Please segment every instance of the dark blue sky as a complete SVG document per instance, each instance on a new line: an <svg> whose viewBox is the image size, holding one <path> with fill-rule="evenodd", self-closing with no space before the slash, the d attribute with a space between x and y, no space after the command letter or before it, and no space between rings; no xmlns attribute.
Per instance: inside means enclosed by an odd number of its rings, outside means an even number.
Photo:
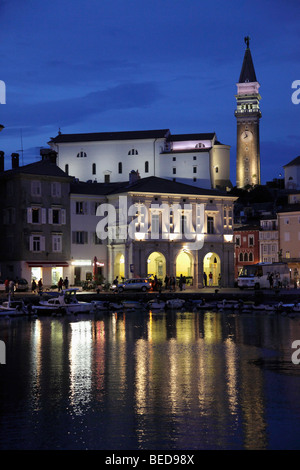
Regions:
<svg viewBox="0 0 300 470"><path fill-rule="evenodd" d="M37 160L40 147L46 147L50 137L56 136L60 127L63 133L117 131L169 128L172 133L215 132L220 141L231 146L231 181L235 184L236 121L234 116L236 87L245 51L244 36L251 36L250 46L261 94L261 154L262 182L278 177L284 165L300 154L300 106L292 103L292 82L300 79L300 2L296 0L208 1L186 0L54 0L47 2L40 0L0 0L0 79L6 83L6 105L0 105L0 123L6 127L0 134L0 149L6 152L6 169L10 168L10 154L23 148L23 165Z"/></svg>

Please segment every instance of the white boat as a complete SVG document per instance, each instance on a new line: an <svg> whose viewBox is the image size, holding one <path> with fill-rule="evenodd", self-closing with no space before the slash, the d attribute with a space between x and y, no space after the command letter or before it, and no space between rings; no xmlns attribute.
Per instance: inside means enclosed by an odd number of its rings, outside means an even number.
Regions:
<svg viewBox="0 0 300 470"><path fill-rule="evenodd" d="M185 303L185 300L181 299L168 299L166 303L166 307L169 308L173 309L182 308Z"/></svg>
<svg viewBox="0 0 300 470"><path fill-rule="evenodd" d="M65 313L69 314L76 313L82 313L92 311L93 307L92 303L78 301L76 296L77 288L69 288L61 291L58 296L44 301L40 301L38 306L32 307L35 313Z"/></svg>
<svg viewBox="0 0 300 470"><path fill-rule="evenodd" d="M115 311L123 310L124 308L122 304L114 302L110 302L109 305L109 309Z"/></svg>
<svg viewBox="0 0 300 470"><path fill-rule="evenodd" d="M93 309L94 310L98 310L96 311L102 310L100 311L106 310L106 312L109 308L109 302L107 301L102 301L96 300L98 301L91 301L91 302Z"/></svg>
<svg viewBox="0 0 300 470"><path fill-rule="evenodd" d="M166 306L166 302L157 299L153 299L148 302L147 305L150 310L164 310L165 306Z"/></svg>
<svg viewBox="0 0 300 470"><path fill-rule="evenodd" d="M217 308L220 309L235 309L238 304L238 301L228 301L225 299L221 300L223 301L217 303Z"/></svg>
<svg viewBox="0 0 300 470"><path fill-rule="evenodd" d="M127 300L129 301L123 301L122 304L123 308L128 309L142 309L143 307L143 305L138 301L131 301Z"/></svg>
<svg viewBox="0 0 300 470"><path fill-rule="evenodd" d="M11 296L9 294L8 300L3 302L0 306L0 315L1 317L6 316L19 316L24 315L28 312L26 312L26 308L23 301L17 300L11 300Z"/></svg>

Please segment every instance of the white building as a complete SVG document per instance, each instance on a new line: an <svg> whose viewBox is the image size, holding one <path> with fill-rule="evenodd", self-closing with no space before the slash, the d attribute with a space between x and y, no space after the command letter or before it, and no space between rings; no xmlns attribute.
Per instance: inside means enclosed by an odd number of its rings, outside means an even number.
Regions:
<svg viewBox="0 0 300 470"><path fill-rule="evenodd" d="M300 156L298 156L290 162L288 164L284 165L284 172L285 188L288 189L292 189L299 190L300 188Z"/></svg>
<svg viewBox="0 0 300 470"><path fill-rule="evenodd" d="M259 243L260 253L260 262L269 262L271 263L279 261L278 257L279 247L279 241L278 224L277 217L265 216L260 221Z"/></svg>
<svg viewBox="0 0 300 470"><path fill-rule="evenodd" d="M233 203L236 198L229 196L226 192L210 189L200 189L193 186L151 176L147 178L139 178L138 172L131 172L129 181L117 183L86 183L74 182L71 186L71 226L72 238L71 249L73 270L70 274L71 283L79 283L91 277L95 269L111 283L116 276L120 278L143 277L150 274L155 275L163 281L166 275L179 277L181 273L188 278L188 283L195 287L202 286L204 272L213 274L213 285L218 285L218 279L221 274L223 287L233 285L234 270L233 217ZM116 218L107 218L107 232L101 231L99 223L105 221L105 215L108 204Z"/></svg>
<svg viewBox="0 0 300 470"><path fill-rule="evenodd" d="M58 153L57 165L68 174L74 176L82 181L95 180L99 182L123 182L132 169L137 170L142 178L153 176L164 178L206 189L231 187L230 178L230 146L219 143L215 133L207 133L172 135L168 129L158 130L77 134L59 134L49 142L50 147Z"/></svg>

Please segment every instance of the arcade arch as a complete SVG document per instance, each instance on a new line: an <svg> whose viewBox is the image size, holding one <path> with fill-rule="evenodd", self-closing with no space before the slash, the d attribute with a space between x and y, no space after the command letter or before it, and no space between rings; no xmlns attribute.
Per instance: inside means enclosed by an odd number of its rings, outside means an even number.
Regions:
<svg viewBox="0 0 300 470"><path fill-rule="evenodd" d="M205 256L203 260L203 272L205 272L207 276L207 286L212 285L212 286L216 286L218 285L218 281L219 275L221 272L221 263L220 258L218 254L213 252L208 252ZM212 276L212 281L210 284L209 280L209 276L211 272Z"/></svg>
<svg viewBox="0 0 300 470"><path fill-rule="evenodd" d="M165 257L162 253L158 252L152 252L149 256L147 260L147 274L155 276L163 282L166 275L166 261Z"/></svg>

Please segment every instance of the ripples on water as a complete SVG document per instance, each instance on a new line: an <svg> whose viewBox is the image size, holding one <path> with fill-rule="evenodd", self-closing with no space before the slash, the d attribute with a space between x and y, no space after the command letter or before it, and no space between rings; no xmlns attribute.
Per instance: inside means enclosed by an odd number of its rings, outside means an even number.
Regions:
<svg viewBox="0 0 300 470"><path fill-rule="evenodd" d="M300 320L259 314L249 315L224 314L215 312L197 313L184 312L162 313L129 312L124 313L74 317L0 320L0 339L6 343L6 365L0 365L0 449L65 449L146 450L229 449L299 449L300 423L300 366L291 362L291 343L300 337Z"/></svg>

